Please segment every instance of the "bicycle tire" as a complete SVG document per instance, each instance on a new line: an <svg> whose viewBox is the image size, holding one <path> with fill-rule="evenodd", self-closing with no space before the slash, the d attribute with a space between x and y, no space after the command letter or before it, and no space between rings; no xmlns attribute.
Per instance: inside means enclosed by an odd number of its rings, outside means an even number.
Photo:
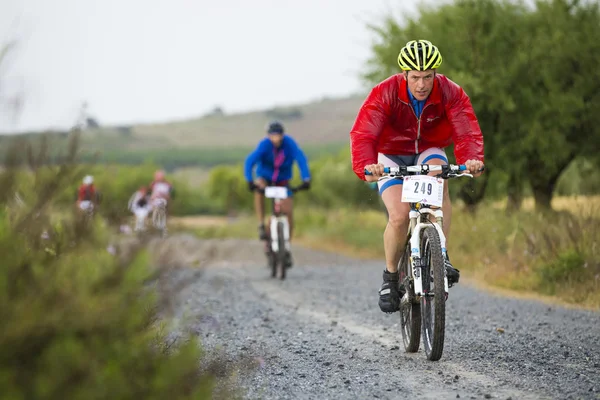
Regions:
<svg viewBox="0 0 600 400"><path fill-rule="evenodd" d="M156 229L163 231L165 229L166 225L166 212L164 208L162 207L158 207L153 210L153 223Z"/></svg>
<svg viewBox="0 0 600 400"><path fill-rule="evenodd" d="M428 360L432 361L436 361L440 359L443 353L445 330L445 288L444 284L445 270L444 262L439 235L435 227L429 226L423 232L421 240L421 256L424 261L425 266L422 272L423 289L424 293L431 294L431 283L433 283L433 296L421 296L421 302L422 332L424 349ZM432 310L434 314L432 317Z"/></svg>
<svg viewBox="0 0 600 400"><path fill-rule="evenodd" d="M270 237L268 242L269 248L269 250L267 254L267 260L269 269L270 267L271 273L271 278L276 278L277 274L277 257L274 253L272 249L271 239Z"/></svg>
<svg viewBox="0 0 600 400"><path fill-rule="evenodd" d="M411 265L409 261L410 246L407 245L403 256L400 261L398 270L401 272L400 280L400 284L404 283L406 292L408 295L409 302L400 305L400 311L401 329L404 346L406 352L411 353L417 352L420 346L421 334L421 312L420 303L415 301L414 287L408 277L411 276L410 271Z"/></svg>
<svg viewBox="0 0 600 400"><path fill-rule="evenodd" d="M277 257L278 261L277 261L280 279L283 280L286 278L286 268L285 264L286 252L284 232L284 227L282 222L277 222L278 246L278 252Z"/></svg>
<svg viewBox="0 0 600 400"><path fill-rule="evenodd" d="M164 239L167 235L167 216L166 209L163 208L161 212L161 235Z"/></svg>
<svg viewBox="0 0 600 400"><path fill-rule="evenodd" d="M157 228L158 210L158 208L154 208L152 211L152 223L155 228Z"/></svg>

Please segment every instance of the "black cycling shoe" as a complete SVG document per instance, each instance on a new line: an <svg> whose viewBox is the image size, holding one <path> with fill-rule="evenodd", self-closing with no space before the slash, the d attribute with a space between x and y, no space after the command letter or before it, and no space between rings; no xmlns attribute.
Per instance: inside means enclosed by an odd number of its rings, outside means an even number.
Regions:
<svg viewBox="0 0 600 400"><path fill-rule="evenodd" d="M448 282L448 286L451 287L455 284L459 282L460 275L460 271L452 266L452 265L446 252L446 256L444 261Z"/></svg>
<svg viewBox="0 0 600 400"><path fill-rule="evenodd" d="M386 313L391 313L399 311L400 304L399 281L399 276L398 272L394 273L384 270L383 275L383 283L379 291L379 306L381 310Z"/></svg>
<svg viewBox="0 0 600 400"><path fill-rule="evenodd" d="M259 234L259 240L267 240L268 238L268 236L266 232L264 224L260 224L258 228Z"/></svg>

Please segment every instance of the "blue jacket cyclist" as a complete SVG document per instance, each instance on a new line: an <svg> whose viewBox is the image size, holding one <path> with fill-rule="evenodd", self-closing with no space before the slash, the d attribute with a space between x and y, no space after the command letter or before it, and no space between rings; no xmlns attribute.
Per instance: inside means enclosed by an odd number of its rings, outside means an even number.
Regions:
<svg viewBox="0 0 600 400"><path fill-rule="evenodd" d="M295 161L298 165L303 182L302 189L309 189L311 177L306 156L291 136L286 135L282 123L273 120L267 127L267 137L261 140L255 150L248 155L245 161L244 175L250 190L255 192L254 199L255 209L259 222L259 236L261 240L265 240L269 237L264 222L265 215L264 202L264 194L257 189L263 189L268 186L277 186L288 187L292 176L292 168ZM293 203L291 196L281 201L282 211L288 215L290 227L290 240L292 235L293 223L292 213Z"/></svg>

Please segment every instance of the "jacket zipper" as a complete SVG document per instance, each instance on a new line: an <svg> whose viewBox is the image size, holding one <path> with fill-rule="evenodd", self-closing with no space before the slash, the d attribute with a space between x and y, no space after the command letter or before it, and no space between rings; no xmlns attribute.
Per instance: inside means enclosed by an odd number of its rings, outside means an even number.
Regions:
<svg viewBox="0 0 600 400"><path fill-rule="evenodd" d="M418 141L420 138L420 128L421 118L425 110L431 103L424 106L421 112L421 116L417 117L416 113L413 107L409 104L401 100L398 100L402 103L408 106L413 112L418 121L418 124L417 137L415 141L415 154L419 154L418 147Z"/></svg>

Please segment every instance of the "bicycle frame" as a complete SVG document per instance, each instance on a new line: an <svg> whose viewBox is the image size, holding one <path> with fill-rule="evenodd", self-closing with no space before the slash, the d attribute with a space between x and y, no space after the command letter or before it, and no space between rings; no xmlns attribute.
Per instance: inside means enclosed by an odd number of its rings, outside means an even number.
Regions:
<svg viewBox="0 0 600 400"><path fill-rule="evenodd" d="M436 229L439 235L442 249L443 256L445 257L446 249L446 239L443 233L442 227L443 213L441 209L434 210L426 206L424 206L418 210L411 209L409 213L410 223L409 233L410 241L410 261L411 265L410 272L410 277L413 281L415 297L430 295L423 292L421 268L425 265L422 262L420 249L421 231L427 227L433 225ZM419 218L428 218L429 214L436 218L436 222L429 221L425 222L419 221ZM444 285L445 293L448 294L449 287L446 274L444 274Z"/></svg>
<svg viewBox="0 0 600 400"><path fill-rule="evenodd" d="M281 222L283 226L284 242L285 246L285 250L289 251L291 246L289 241L290 237L289 226L289 221L287 215L282 211L281 202L286 197L280 197L276 196L271 198L272 202L272 214L270 217L270 222L269 224L270 228L271 250L276 254L279 250L279 233L277 227L278 223Z"/></svg>

